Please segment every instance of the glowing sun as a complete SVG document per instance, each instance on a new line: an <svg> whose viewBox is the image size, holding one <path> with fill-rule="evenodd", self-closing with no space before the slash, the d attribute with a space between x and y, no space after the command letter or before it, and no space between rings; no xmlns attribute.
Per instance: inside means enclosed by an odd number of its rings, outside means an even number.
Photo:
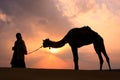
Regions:
<svg viewBox="0 0 120 80"><path fill-rule="evenodd" d="M60 50L53 48L52 49L51 47L50 52L54 54L58 52Z"/></svg>

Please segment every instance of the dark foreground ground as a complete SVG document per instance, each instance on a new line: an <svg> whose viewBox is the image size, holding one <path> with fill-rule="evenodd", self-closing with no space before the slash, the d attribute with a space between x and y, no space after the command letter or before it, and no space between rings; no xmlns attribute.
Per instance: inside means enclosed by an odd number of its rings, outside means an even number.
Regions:
<svg viewBox="0 0 120 80"><path fill-rule="evenodd" d="M118 69L110 71L104 70L105 71L91 70L77 70L79 71L71 70L55 69L33 69L27 68L27 69L11 68L0 68L0 80L120 80L120 70Z"/></svg>

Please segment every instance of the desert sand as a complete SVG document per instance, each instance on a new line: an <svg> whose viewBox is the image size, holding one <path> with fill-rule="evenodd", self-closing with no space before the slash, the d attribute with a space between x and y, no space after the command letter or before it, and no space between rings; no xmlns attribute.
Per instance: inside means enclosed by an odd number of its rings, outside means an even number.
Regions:
<svg viewBox="0 0 120 80"><path fill-rule="evenodd" d="M72 70L68 69L69 70L65 69L37 69L25 68L27 69L19 68L0 68L0 80L119 80L120 78L120 70L118 69L110 71L106 70L101 71L97 70L74 70L70 69Z"/></svg>

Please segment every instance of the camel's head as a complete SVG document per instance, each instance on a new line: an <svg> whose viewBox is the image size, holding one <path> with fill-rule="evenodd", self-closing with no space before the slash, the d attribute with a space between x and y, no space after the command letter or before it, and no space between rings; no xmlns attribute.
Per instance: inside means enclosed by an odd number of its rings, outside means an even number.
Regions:
<svg viewBox="0 0 120 80"><path fill-rule="evenodd" d="M50 47L50 40L49 39L45 39L44 41L43 39L43 46L44 48L49 47Z"/></svg>

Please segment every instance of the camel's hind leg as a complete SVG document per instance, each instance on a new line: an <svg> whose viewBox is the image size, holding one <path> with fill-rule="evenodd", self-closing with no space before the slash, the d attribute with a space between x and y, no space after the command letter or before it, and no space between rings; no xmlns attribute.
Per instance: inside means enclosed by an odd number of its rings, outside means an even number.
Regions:
<svg viewBox="0 0 120 80"><path fill-rule="evenodd" d="M98 44L95 44L94 42L94 48L96 52L98 55L98 56L100 63L100 72L102 70L103 62L103 60L100 48L99 48Z"/></svg>
<svg viewBox="0 0 120 80"><path fill-rule="evenodd" d="M111 70L110 61L105 49L104 43L102 43L102 47L101 51L105 57L108 64L109 70Z"/></svg>
<svg viewBox="0 0 120 80"><path fill-rule="evenodd" d="M111 70L111 68L109 58L106 52L103 41L102 39L99 43L94 43L94 47L96 52L97 52L100 62L100 70L102 70L103 60L101 52L102 52L105 57L109 67L109 70Z"/></svg>

